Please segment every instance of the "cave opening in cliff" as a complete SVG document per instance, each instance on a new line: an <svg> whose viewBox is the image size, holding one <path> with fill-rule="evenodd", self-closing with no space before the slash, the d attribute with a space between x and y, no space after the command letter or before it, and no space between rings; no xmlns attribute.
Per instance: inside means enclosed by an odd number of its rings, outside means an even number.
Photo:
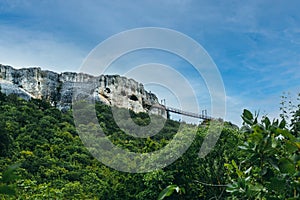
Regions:
<svg viewBox="0 0 300 200"><path fill-rule="evenodd" d="M105 90L108 94L109 93L111 92L110 88L106 88Z"/></svg>
<svg viewBox="0 0 300 200"><path fill-rule="evenodd" d="M138 100L137 96L133 95L132 94L129 98L129 99L134 101L138 101Z"/></svg>

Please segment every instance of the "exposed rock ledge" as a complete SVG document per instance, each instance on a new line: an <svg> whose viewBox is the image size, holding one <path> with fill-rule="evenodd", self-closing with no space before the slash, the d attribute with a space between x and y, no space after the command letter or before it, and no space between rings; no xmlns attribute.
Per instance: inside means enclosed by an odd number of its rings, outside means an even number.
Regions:
<svg viewBox="0 0 300 200"><path fill-rule="evenodd" d="M13 67L0 64L0 84L2 92L8 94L15 94L27 100L31 98L45 99L49 101L54 105L60 109L70 109L75 89L79 90L82 94L86 93L87 85L93 84L93 88L87 95L93 94L96 99L108 105L131 109L135 112L150 112L154 114L158 114L166 117L166 111L155 108L150 109L151 106L159 104L158 99L155 94L150 93L145 90L143 85L131 79L117 75L102 75L95 77L87 74L70 72L56 73L51 71L43 70L38 67L30 68L14 69Z"/></svg>

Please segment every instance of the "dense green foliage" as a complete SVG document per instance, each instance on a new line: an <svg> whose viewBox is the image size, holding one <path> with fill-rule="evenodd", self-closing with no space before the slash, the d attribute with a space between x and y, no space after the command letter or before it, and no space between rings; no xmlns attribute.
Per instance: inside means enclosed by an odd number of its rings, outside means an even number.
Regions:
<svg viewBox="0 0 300 200"><path fill-rule="evenodd" d="M196 137L188 150L175 162L163 169L147 173L127 173L118 171L106 166L94 158L84 146L76 131L71 111L63 113L44 101L38 100L25 101L12 95L6 96L0 93L0 199L157 199L158 197L168 199L276 199L299 198L299 107L294 111L290 128L284 121L271 123L269 119L265 117L261 122L248 111L243 112L244 125L240 130L229 123L225 123L222 133L214 149L204 159L197 156L207 130L207 125L199 125ZM99 123L114 144L128 150L143 153L157 150L165 146L173 139L179 128L179 122L167 120L164 128L156 136L145 138L136 138L121 131L115 123L112 117L111 108L97 103L96 107ZM149 116L143 113L130 113L136 124L145 125L149 123ZM1 188L8 188L8 190L1 193ZM93 128L94 124L89 124L89 128ZM19 162L18 168L14 165Z"/></svg>
<svg viewBox="0 0 300 200"><path fill-rule="evenodd" d="M241 130L243 134L242 143L239 147L241 151L238 157L230 163L226 164L232 184L228 186L227 191L231 193L234 199L299 199L300 186L299 181L300 174L299 170L300 164L300 157L299 153L300 147L300 143L299 138L297 138L294 131L289 131L286 127L286 122L284 118L281 121L275 120L271 123L268 117L264 117L259 124L257 117L254 117L249 111L245 110L242 116L244 120L244 125Z"/></svg>

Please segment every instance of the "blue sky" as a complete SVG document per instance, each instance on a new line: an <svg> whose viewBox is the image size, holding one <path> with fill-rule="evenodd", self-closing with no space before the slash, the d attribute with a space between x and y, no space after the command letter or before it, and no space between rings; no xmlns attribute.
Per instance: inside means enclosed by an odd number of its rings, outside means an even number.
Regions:
<svg viewBox="0 0 300 200"><path fill-rule="evenodd" d="M124 0L114 1L52 1L0 0L0 63L18 67L39 66L44 69L59 71L77 71L85 58L92 49L101 42L111 36L125 30L143 27L160 27L172 29L184 33L195 40L204 47L216 64L222 76L226 92L227 110L226 120L241 124L240 116L244 107L254 111L259 111L272 117L278 116L280 99L283 92L290 92L293 96L300 92L300 15L298 9L300 5L300 1L295 0L285 1L254 0L248 1L221 0L203 1L181 0L149 1L128 1ZM189 79L193 83L193 70L183 62L168 55L147 52L143 52L133 57L142 63L146 60L139 60L142 54L147 54L147 58L177 66L181 66ZM203 95L199 100L202 106L209 106L209 98L202 83L197 86ZM165 96L158 91L160 98L165 98L171 102L173 97ZM113 73L123 72L115 66ZM120 61L120 65L126 65Z"/></svg>

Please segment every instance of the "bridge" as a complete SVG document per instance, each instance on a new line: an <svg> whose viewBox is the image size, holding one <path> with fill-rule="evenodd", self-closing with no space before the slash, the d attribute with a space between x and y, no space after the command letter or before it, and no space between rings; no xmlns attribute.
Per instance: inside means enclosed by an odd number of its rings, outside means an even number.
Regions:
<svg viewBox="0 0 300 200"><path fill-rule="evenodd" d="M157 105L153 105L153 107L163 110L167 110L165 111L170 112L178 114L187 116L200 119L205 120L212 120L213 118L207 115L207 110L202 110L202 113L201 114L185 111L175 108L163 105L164 104L155 104Z"/></svg>
<svg viewBox="0 0 300 200"><path fill-rule="evenodd" d="M207 116L207 111L205 110L203 110L201 114L194 113L186 111L181 110L179 109L166 106L166 111L174 113L183 115L196 118L206 120L210 120L213 118L209 116Z"/></svg>

